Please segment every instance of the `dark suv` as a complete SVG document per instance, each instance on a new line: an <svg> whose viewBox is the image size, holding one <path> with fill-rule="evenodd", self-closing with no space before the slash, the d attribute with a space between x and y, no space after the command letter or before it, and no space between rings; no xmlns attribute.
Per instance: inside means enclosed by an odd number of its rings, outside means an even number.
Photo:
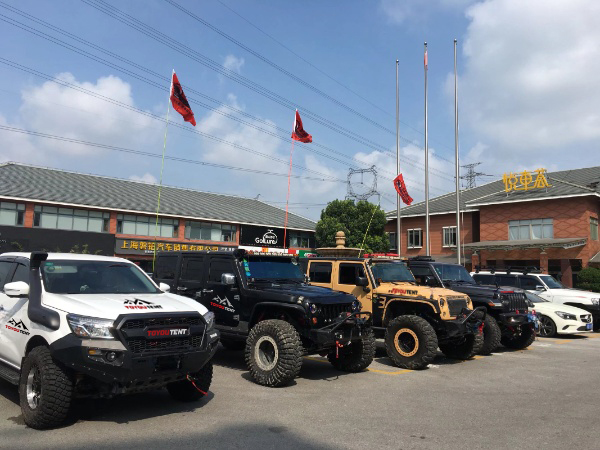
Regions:
<svg viewBox="0 0 600 450"><path fill-rule="evenodd" d="M153 279L168 284L174 292L190 297L200 302L215 314L216 326L221 332L221 343L230 350L245 350L245 358L250 372L257 383L268 386L280 386L289 383L299 372L304 354L326 354L333 366L340 370L358 372L369 366L375 356L375 340L370 324L370 314L360 312L360 305L354 296L324 288L308 285L295 257L284 254L251 253L240 249L233 252L171 252L158 254Z"/></svg>
<svg viewBox="0 0 600 450"><path fill-rule="evenodd" d="M484 324L484 344L480 354L486 355L492 353L501 343L508 348L519 349L525 348L532 344L535 339L534 317L528 313L529 303L523 290L517 288L486 285L479 285L462 265L437 262L428 257L416 257L408 260L408 265L419 284L443 287L466 294L471 298L474 307L484 306L487 312Z"/></svg>

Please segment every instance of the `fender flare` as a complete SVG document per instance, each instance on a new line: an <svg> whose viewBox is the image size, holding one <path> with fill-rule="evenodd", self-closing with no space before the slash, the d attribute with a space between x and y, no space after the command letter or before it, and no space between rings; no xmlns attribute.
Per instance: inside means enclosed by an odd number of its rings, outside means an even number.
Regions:
<svg viewBox="0 0 600 450"><path fill-rule="evenodd" d="M282 309L300 313L304 316L306 315L306 311L304 307L300 305L296 304L289 304L274 302L261 302L254 305L250 316L249 324L254 325L260 309L264 308L271 309L269 308L278 309Z"/></svg>
<svg viewBox="0 0 600 450"><path fill-rule="evenodd" d="M441 313L438 308L428 300L423 297L414 298L397 296L387 295L379 295L386 299L386 303L384 307L383 316L381 316L385 319L389 306L395 303L400 303L398 302L407 303L414 303L424 305L426 305L431 308L436 315L442 314Z"/></svg>

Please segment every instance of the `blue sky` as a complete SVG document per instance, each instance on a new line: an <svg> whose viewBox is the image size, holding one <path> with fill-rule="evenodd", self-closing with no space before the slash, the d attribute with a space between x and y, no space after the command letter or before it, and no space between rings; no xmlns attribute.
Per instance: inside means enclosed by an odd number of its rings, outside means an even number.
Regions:
<svg viewBox="0 0 600 450"><path fill-rule="evenodd" d="M600 118L596 110L600 96L598 82L600 34L595 25L600 17L600 7L593 1L440 0L424 3L413 0L305 2L250 1L214 0L198 1L172 0L244 45L332 98L328 100L163 0L116 0L2 1L0 6L2 58L64 81L61 85L0 63L0 125L155 154L163 152L164 122L67 87L66 83L164 118L166 113L169 83L143 70L169 77L174 68L190 100L201 135L170 125L167 142L167 156L270 172L286 174L294 109L271 100L219 73L238 74L296 105L315 144L295 144L293 175L291 186L291 211L316 220L324 203L345 196L347 169L377 165L383 209L396 207L392 182L396 161L385 152L395 153L395 60L400 59L400 104L402 168L411 196L423 200L424 109L423 100L423 41L429 42L429 137L432 198L453 189L454 129L453 102L453 38L458 39L460 143L462 163L481 162L480 171L499 177L503 172L544 167L551 170L598 165L597 146L600 136ZM20 162L155 183L160 175L160 159L0 130L0 160ZM252 197L283 207L287 188L286 177L222 169L169 160L165 161L164 184ZM116 8L168 36L178 52L103 13L97 8ZM130 74L67 49L69 44L126 69ZM65 41L59 45L22 29L26 28ZM32 20L42 20L69 33L70 37ZM172 109L169 118L177 126L185 123ZM313 112L331 122L328 127L311 118ZM197 62L209 57L217 71ZM359 136L360 140L339 132L340 126ZM125 58L137 64L135 68L117 59ZM243 123L218 113L233 115ZM28 19L10 8L18 8ZM135 77L145 77L151 85Z"/></svg>

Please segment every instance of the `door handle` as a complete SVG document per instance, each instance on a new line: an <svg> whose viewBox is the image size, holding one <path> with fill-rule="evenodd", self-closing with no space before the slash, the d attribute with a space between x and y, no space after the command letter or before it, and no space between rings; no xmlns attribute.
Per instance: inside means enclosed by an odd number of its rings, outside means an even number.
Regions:
<svg viewBox="0 0 600 450"><path fill-rule="evenodd" d="M204 289L203 288L202 293L212 293L214 292L211 288L210 290L208 289Z"/></svg>
<svg viewBox="0 0 600 450"><path fill-rule="evenodd" d="M187 289L186 287L178 286L177 289L177 291L186 291Z"/></svg>

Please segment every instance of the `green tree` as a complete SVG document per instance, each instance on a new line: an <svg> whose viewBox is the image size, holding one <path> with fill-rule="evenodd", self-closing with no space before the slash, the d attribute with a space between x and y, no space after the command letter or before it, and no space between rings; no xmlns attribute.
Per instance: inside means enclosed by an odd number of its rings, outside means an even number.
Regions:
<svg viewBox="0 0 600 450"><path fill-rule="evenodd" d="M600 292L600 269L591 267L589 267L580 271L577 277L577 288L594 291L596 292Z"/></svg>
<svg viewBox="0 0 600 450"><path fill-rule="evenodd" d="M352 200L333 200L321 213L321 217L316 226L316 241L317 247L335 247L335 233L342 230L346 235L346 247L361 248L364 239L364 252L387 252L389 248L389 240L384 231L386 220L384 211L377 205L362 200L355 204Z"/></svg>

